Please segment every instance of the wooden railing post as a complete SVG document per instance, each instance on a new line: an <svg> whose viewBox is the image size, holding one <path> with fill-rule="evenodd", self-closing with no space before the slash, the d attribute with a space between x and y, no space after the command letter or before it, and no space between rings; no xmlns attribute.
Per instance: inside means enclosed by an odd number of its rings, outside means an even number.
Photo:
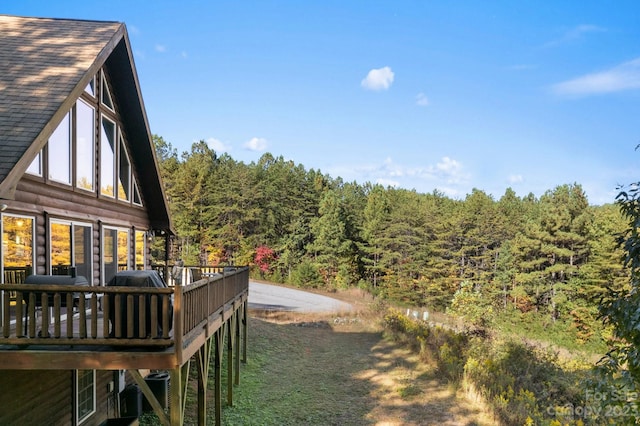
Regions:
<svg viewBox="0 0 640 426"><path fill-rule="evenodd" d="M180 365L182 364L183 342L183 337L184 333L183 326L183 317L184 313L183 308L183 286L174 286L174 313L173 324L175 348L177 360Z"/></svg>

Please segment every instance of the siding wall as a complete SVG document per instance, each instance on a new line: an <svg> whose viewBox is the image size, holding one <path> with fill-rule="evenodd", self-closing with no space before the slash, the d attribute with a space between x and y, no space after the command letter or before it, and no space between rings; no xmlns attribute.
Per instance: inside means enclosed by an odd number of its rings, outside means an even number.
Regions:
<svg viewBox="0 0 640 426"><path fill-rule="evenodd" d="M72 371L38 370L29 371L1 370L0 375L0 425L6 426L11 425L21 426L26 425L68 426L74 424L74 379ZM118 408L116 394L108 391L108 384L114 380L115 371L96 371L96 413L84 422L81 426L97 426L101 424L108 418L118 417Z"/></svg>
<svg viewBox="0 0 640 426"><path fill-rule="evenodd" d="M73 395L73 376L71 371L0 371L0 425L72 425Z"/></svg>

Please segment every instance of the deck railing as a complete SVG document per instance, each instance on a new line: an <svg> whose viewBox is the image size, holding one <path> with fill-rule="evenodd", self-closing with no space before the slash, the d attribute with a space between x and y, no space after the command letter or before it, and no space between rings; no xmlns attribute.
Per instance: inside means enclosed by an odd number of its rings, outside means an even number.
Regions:
<svg viewBox="0 0 640 426"><path fill-rule="evenodd" d="M0 345L17 345L21 348L34 345L56 346L101 345L140 347L174 347L178 352L196 337L211 330L206 329L218 315L224 312L225 306L235 301L248 291L248 267L236 267L209 276L205 273L202 279L189 285L163 288L135 287L100 287L48 284L39 285L27 284L4 284L0 286L3 303ZM17 302L11 307L11 294Z"/></svg>

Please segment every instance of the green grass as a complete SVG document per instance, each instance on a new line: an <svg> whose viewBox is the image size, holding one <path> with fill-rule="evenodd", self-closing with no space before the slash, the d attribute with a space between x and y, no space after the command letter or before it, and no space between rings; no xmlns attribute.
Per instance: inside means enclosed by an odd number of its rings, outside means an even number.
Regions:
<svg viewBox="0 0 640 426"><path fill-rule="evenodd" d="M240 386L234 389L234 406L223 408L223 421L225 425L366 425L365 417L370 408L368 404L369 383L352 377L360 368L358 357L368 356L368 352L361 352L362 348L371 347L381 337L374 333L337 333L320 323L320 327L300 327L293 324L276 324L250 318L250 351L247 364L242 366Z"/></svg>

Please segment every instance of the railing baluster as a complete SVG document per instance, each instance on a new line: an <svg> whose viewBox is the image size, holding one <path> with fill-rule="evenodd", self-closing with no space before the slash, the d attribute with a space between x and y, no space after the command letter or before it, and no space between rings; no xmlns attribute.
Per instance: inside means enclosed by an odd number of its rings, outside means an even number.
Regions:
<svg viewBox="0 0 640 426"><path fill-rule="evenodd" d="M88 337L87 336L86 311L85 303L85 299L83 295L79 299L78 303L79 317L79 337L84 338ZM69 313L69 308L67 310Z"/></svg>
<svg viewBox="0 0 640 426"><path fill-rule="evenodd" d="M98 330L98 298L96 293L92 293L91 296L91 336L93 339L97 338ZM82 298L85 295L81 295Z"/></svg>
<svg viewBox="0 0 640 426"><path fill-rule="evenodd" d="M134 296L128 293L126 301L126 308L127 328L126 337L131 338L135 337L134 332L134 325L136 320L134 317Z"/></svg>
<svg viewBox="0 0 640 426"><path fill-rule="evenodd" d="M122 299L121 295L117 294L115 295L114 312L114 326L115 330L114 337L118 338L122 337Z"/></svg>
<svg viewBox="0 0 640 426"><path fill-rule="evenodd" d="M40 335L39 337L49 337L49 333L50 317L49 308L48 293L42 292L40 295L41 299L42 313L42 317Z"/></svg>
<svg viewBox="0 0 640 426"><path fill-rule="evenodd" d="M168 338L169 336L170 320L169 295L163 295L162 300L162 338Z"/></svg>
<svg viewBox="0 0 640 426"><path fill-rule="evenodd" d="M55 338L60 338L61 332L61 297L60 293L55 293L53 297L54 306L53 307L53 313L54 335ZM69 318L66 319L69 320Z"/></svg>
<svg viewBox="0 0 640 426"><path fill-rule="evenodd" d="M74 334L73 331L73 296L71 292L67 292L66 296L67 318L66 328L67 338L72 338ZM69 312L70 308L71 306L71 313Z"/></svg>
<svg viewBox="0 0 640 426"><path fill-rule="evenodd" d="M6 338L10 336L10 296L8 291L2 291L3 307L3 336Z"/></svg>
<svg viewBox="0 0 640 426"><path fill-rule="evenodd" d="M103 337L109 337L110 333L109 324L114 320L110 318L110 299L108 294L104 294L101 300L102 309L103 323Z"/></svg>
<svg viewBox="0 0 640 426"><path fill-rule="evenodd" d="M150 328L151 326L150 334L152 338L158 337L158 322L157 295L152 295L150 299Z"/></svg>
<svg viewBox="0 0 640 426"><path fill-rule="evenodd" d="M24 317L23 308L24 308L23 303L23 292L16 292L16 337L22 337L26 334L26 330L23 331L23 315Z"/></svg>
<svg viewBox="0 0 640 426"><path fill-rule="evenodd" d="M138 323L139 327L138 328L139 332L137 337L144 338L147 336L146 323L146 303L147 295L138 295L138 306L139 314Z"/></svg>
<svg viewBox="0 0 640 426"><path fill-rule="evenodd" d="M28 309L29 313L28 315L29 325L28 336L32 338L35 337L36 323L36 297L35 293L31 292L29 294L29 300Z"/></svg>

